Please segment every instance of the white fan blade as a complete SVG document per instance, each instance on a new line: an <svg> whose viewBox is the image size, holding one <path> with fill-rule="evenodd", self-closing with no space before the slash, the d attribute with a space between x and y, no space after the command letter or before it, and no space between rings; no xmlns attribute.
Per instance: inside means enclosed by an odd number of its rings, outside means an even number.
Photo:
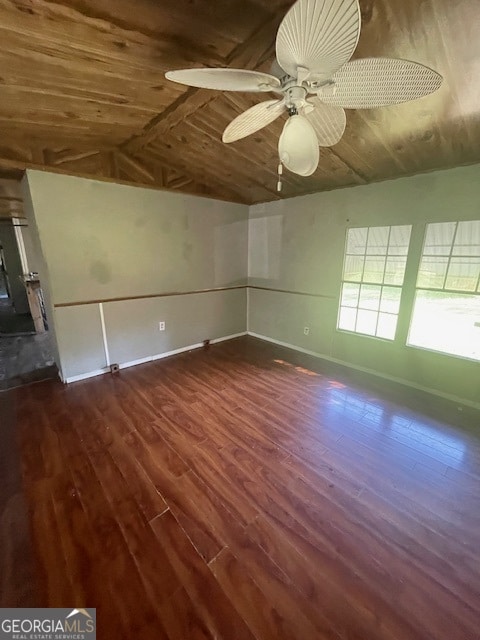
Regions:
<svg viewBox="0 0 480 640"><path fill-rule="evenodd" d="M378 58L355 59L343 66L333 77L336 86L334 92L327 88L324 95L321 90L316 94L322 101L329 104L351 109L372 108L400 103L420 98L437 90L441 85L443 80L442 76L433 70L418 63L400 59Z"/></svg>
<svg viewBox="0 0 480 640"><path fill-rule="evenodd" d="M263 128L272 122L286 111L285 105L283 100L270 100L255 105L238 116L228 125L223 134L222 139L224 143L230 143L243 138Z"/></svg>
<svg viewBox="0 0 480 640"><path fill-rule="evenodd" d="M287 13L279 28L276 41L276 52L278 63L290 76L297 77L297 69L300 67L310 71L313 76L328 78L350 59L356 47L360 33L361 17L358 0L298 0Z"/></svg>
<svg viewBox="0 0 480 640"><path fill-rule="evenodd" d="M346 117L344 109L337 106L324 104L318 98L314 98L307 101L315 106L314 110L304 114L313 127L318 139L319 146L326 147L332 146L339 142L345 130L346 124Z"/></svg>
<svg viewBox="0 0 480 640"><path fill-rule="evenodd" d="M182 84L195 87L209 89L225 91L268 92L280 87L280 81L272 75L255 71L236 69L212 68L203 68L199 69L190 69L170 71L165 74L167 79Z"/></svg>

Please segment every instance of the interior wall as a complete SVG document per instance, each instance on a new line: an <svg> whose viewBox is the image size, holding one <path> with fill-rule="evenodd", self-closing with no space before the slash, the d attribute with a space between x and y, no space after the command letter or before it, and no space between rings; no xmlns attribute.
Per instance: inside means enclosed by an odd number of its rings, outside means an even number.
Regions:
<svg viewBox="0 0 480 640"><path fill-rule="evenodd" d="M479 218L480 166L472 166L360 187L349 188L250 207L191 196L28 170L23 184L25 205L46 297L50 324L56 336L59 368L66 379L104 370L112 362L121 364L148 359L212 339L243 333L248 328L250 332L354 366L476 404L480 395L479 363L405 346L405 326L394 343L335 330L346 232L349 226L413 224L412 243L420 249L427 222ZM157 331L160 320L166 321L166 332ZM414 281L417 273L407 270L406 278ZM311 328L308 337L303 332L304 326ZM248 299L244 285L249 282Z"/></svg>
<svg viewBox="0 0 480 640"><path fill-rule="evenodd" d="M66 379L102 370L110 363L122 364L159 355L197 343L205 339L216 339L246 331L246 298L248 238L248 207L241 205L177 193L166 192L36 171L28 171L23 184L29 226L38 241L43 263L39 268L42 284L47 280L48 302L53 319L62 376ZM166 332L159 332L159 321L166 321Z"/></svg>
<svg viewBox="0 0 480 640"><path fill-rule="evenodd" d="M480 365L476 362L405 346L407 326L397 332L397 338L394 342L338 331L336 325L342 275L346 231L348 227L413 224L411 247L420 252L427 222L480 219L480 164L369 185L327 192L250 207L249 234L249 282L248 327L250 332L390 377L467 401L480 407ZM416 270L407 270L406 281L415 284ZM310 330L309 335L303 335L306 325Z"/></svg>

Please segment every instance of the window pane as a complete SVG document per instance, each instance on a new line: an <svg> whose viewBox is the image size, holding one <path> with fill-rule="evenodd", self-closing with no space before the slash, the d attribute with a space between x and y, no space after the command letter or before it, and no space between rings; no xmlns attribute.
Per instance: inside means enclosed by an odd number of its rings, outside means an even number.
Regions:
<svg viewBox="0 0 480 640"><path fill-rule="evenodd" d="M347 243L346 254L365 254L367 238L368 228L352 228L348 230Z"/></svg>
<svg viewBox="0 0 480 640"><path fill-rule="evenodd" d="M443 287L448 266L448 258L444 257L431 257L427 256L422 258L418 274L417 283L417 287L439 288L443 288Z"/></svg>
<svg viewBox="0 0 480 640"><path fill-rule="evenodd" d="M417 291L410 330L408 344L446 353L480 360L480 326L476 326L480 323L480 296L465 294L458 294L443 292Z"/></svg>
<svg viewBox="0 0 480 640"><path fill-rule="evenodd" d="M360 285L357 285L348 283L344 283L342 289L341 306L357 307L358 303L359 293L360 289Z"/></svg>
<svg viewBox="0 0 480 640"><path fill-rule="evenodd" d="M347 255L345 258L344 275L344 280L348 280L357 282L361 281L363 271L364 263L364 256L351 256Z"/></svg>
<svg viewBox="0 0 480 640"><path fill-rule="evenodd" d="M411 225L350 228L347 233L343 280L337 328L389 339L394 339L402 287L404 278L411 231Z"/></svg>
<svg viewBox="0 0 480 640"><path fill-rule="evenodd" d="M395 335L397 323L397 316L395 315L384 313L379 314L378 322L377 331L376 335L379 337L392 340L395 338Z"/></svg>
<svg viewBox="0 0 480 640"><path fill-rule="evenodd" d="M399 310L401 294L401 289L392 287L383 287L381 299L380 310L389 313L398 314Z"/></svg>
<svg viewBox="0 0 480 640"><path fill-rule="evenodd" d="M384 284L393 284L402 285L404 278L406 266L406 258L398 257L391 258L387 258L386 266Z"/></svg>
<svg viewBox="0 0 480 640"><path fill-rule="evenodd" d="M357 315L356 332L362 333L370 335L375 335L378 313L374 311L370 311L364 310L359 309Z"/></svg>
<svg viewBox="0 0 480 640"><path fill-rule="evenodd" d="M355 331L355 328L357 311L355 308L341 307L339 317L338 328L350 331Z"/></svg>
<svg viewBox="0 0 480 640"><path fill-rule="evenodd" d="M444 255L448 256L450 253L457 223L453 222L451 223L440 223L428 224L423 254L426 255Z"/></svg>
<svg viewBox="0 0 480 640"><path fill-rule="evenodd" d="M377 310L379 309L381 292L381 287L376 285L361 285L360 296L358 306L359 308Z"/></svg>
<svg viewBox="0 0 480 640"><path fill-rule="evenodd" d="M387 251L390 227L371 227L368 229L367 254L386 255Z"/></svg>
<svg viewBox="0 0 480 640"><path fill-rule="evenodd" d="M369 283L376 283L381 284L383 280L385 265L385 258L369 257L368 255L365 259L365 266L364 270L363 281Z"/></svg>
<svg viewBox="0 0 480 640"><path fill-rule="evenodd" d="M480 272L480 258L467 258L452 258L451 260L445 285L445 289L450 289L470 291L475 292Z"/></svg>
<svg viewBox="0 0 480 640"><path fill-rule="evenodd" d="M457 256L461 255L466 256L480 256L480 221L466 221L464 222L459 222L455 239L453 254Z"/></svg>
<svg viewBox="0 0 480 640"><path fill-rule="evenodd" d="M406 256L408 253L411 231L411 225L405 225L403 226L392 226L390 234L389 247L388 251L389 255L402 255Z"/></svg>

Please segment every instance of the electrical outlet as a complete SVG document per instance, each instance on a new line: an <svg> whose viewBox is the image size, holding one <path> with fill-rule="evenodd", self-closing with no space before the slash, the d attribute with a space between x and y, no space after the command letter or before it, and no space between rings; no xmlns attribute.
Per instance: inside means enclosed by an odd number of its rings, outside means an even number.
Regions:
<svg viewBox="0 0 480 640"><path fill-rule="evenodd" d="M166 322L163 321L159 322L159 331L165 331L165 323Z"/></svg>
<svg viewBox="0 0 480 640"><path fill-rule="evenodd" d="M309 335L309 331L310 331L309 327L304 327L304 335Z"/></svg>

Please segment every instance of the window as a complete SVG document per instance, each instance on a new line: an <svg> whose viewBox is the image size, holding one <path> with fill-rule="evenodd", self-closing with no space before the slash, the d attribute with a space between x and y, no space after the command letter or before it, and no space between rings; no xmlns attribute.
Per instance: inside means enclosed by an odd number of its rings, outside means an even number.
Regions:
<svg viewBox="0 0 480 640"><path fill-rule="evenodd" d="M469 221L465 222L437 223L428 225L417 279L416 292L408 340L408 344L459 356L480 360L480 221Z"/></svg>
<svg viewBox="0 0 480 640"><path fill-rule="evenodd" d="M354 228L349 229L347 235L341 297L337 328L348 331L393 340L395 336L411 232L411 225L401 226Z"/></svg>

